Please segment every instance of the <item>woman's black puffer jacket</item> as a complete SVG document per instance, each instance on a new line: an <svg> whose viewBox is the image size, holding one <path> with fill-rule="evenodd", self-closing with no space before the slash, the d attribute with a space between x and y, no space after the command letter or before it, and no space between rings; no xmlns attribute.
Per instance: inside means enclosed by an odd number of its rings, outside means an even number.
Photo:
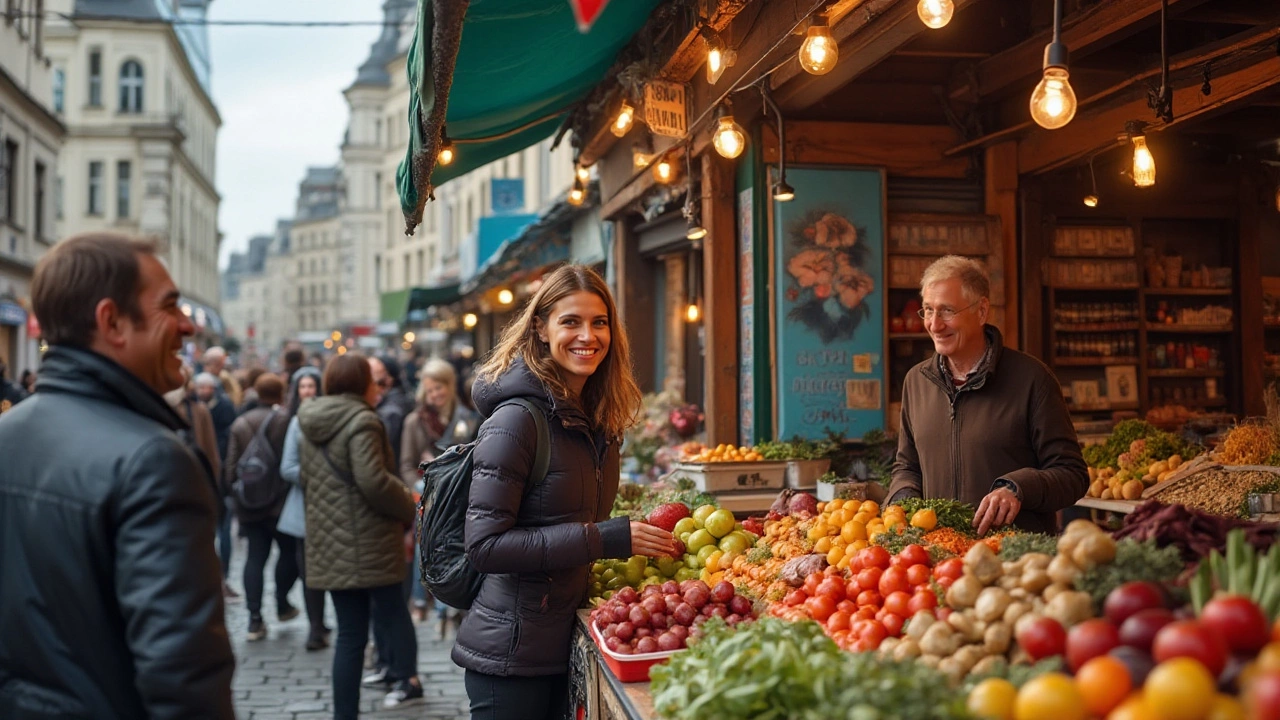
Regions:
<svg viewBox="0 0 1280 720"><path fill-rule="evenodd" d="M630 552L630 530L628 518L608 519L619 483L619 445L593 429L582 411L562 401L558 403L521 360L494 382L477 380L472 394L477 408L487 419L481 426L473 456L473 473L464 535L469 562L487 577L458 634L451 658L462 668L497 676L537 676L567 673L574 614L586 597L590 564L598 559L627 557ZM537 442L536 423L524 407L500 404L522 396L545 410L552 444L548 474L544 481L527 489Z"/></svg>

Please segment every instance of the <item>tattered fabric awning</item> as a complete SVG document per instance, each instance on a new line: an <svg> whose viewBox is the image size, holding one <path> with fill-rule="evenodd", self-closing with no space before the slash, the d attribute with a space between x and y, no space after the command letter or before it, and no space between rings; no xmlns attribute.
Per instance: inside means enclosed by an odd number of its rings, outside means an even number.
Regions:
<svg viewBox="0 0 1280 720"><path fill-rule="evenodd" d="M608 4L587 34L579 33L569 0L419 0L417 26L407 59L410 90L409 146L397 174L398 191L409 231L420 223L425 202L434 186L527 147L553 134L572 107L603 79L619 51L643 25L659 0L616 0ZM457 154L453 164L436 168L442 128L446 128Z"/></svg>

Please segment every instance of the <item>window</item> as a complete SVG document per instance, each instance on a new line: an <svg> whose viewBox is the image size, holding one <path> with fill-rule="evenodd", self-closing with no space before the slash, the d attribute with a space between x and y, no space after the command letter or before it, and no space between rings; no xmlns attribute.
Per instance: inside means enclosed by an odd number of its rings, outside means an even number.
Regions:
<svg viewBox="0 0 1280 720"><path fill-rule="evenodd" d="M120 112L127 113L143 113L143 70L141 64L135 60L128 60L121 66L119 83L120 101Z"/></svg>
<svg viewBox="0 0 1280 720"><path fill-rule="evenodd" d="M56 68L53 72L53 101L54 111L58 114L63 114L65 107L65 71L61 68Z"/></svg>
<svg viewBox="0 0 1280 720"><path fill-rule="evenodd" d="M102 86L101 65L102 55L100 49L95 48L89 51L89 82L88 93L89 95L88 104L93 107L101 107L102 103Z"/></svg>
<svg viewBox="0 0 1280 720"><path fill-rule="evenodd" d="M34 166L34 211L33 226L35 238L42 239L46 237L45 227L46 199L46 180L47 170L44 163L37 161Z"/></svg>
<svg viewBox="0 0 1280 720"><path fill-rule="evenodd" d="M373 207L376 208L381 207L382 176L382 172L375 172L374 177L374 190Z"/></svg>
<svg viewBox="0 0 1280 720"><path fill-rule="evenodd" d="M61 221L64 217L63 201L64 193L64 179L60 176L55 177L54 192L54 204L55 218Z"/></svg>
<svg viewBox="0 0 1280 720"><path fill-rule="evenodd" d="M297 274L300 276L304 275L304 263L300 260L298 263L298 267Z"/></svg>
<svg viewBox="0 0 1280 720"><path fill-rule="evenodd" d="M0 150L0 218L12 224L15 223L18 213L16 200L18 179L16 173L18 166L18 146L16 142L11 140L6 140Z"/></svg>
<svg viewBox="0 0 1280 720"><path fill-rule="evenodd" d="M411 257L409 253L406 253L404 259L403 277L404 281L404 287L407 288L411 286Z"/></svg>
<svg viewBox="0 0 1280 720"><path fill-rule="evenodd" d="M321 274L328 274L328 268L327 257L323 257L325 258L321 258Z"/></svg>
<svg viewBox="0 0 1280 720"><path fill-rule="evenodd" d="M419 283L425 284L426 279L425 275L424 256L424 251L420 249L417 253L418 279Z"/></svg>
<svg viewBox="0 0 1280 720"><path fill-rule="evenodd" d="M382 133L383 127L383 123L381 119L377 119L375 122L375 145L380 147L383 143Z"/></svg>
<svg viewBox="0 0 1280 720"><path fill-rule="evenodd" d="M117 166L117 204L116 213L118 219L126 219L130 217L131 182L131 163L127 161L118 161Z"/></svg>
<svg viewBox="0 0 1280 720"><path fill-rule="evenodd" d="M99 161L91 161L89 165L88 192L88 203L87 212L91 215L101 215L103 211L103 163Z"/></svg>
<svg viewBox="0 0 1280 720"><path fill-rule="evenodd" d="M298 303L302 305L305 301L305 289L302 287L298 287ZM305 324L303 320L300 317L300 324Z"/></svg>

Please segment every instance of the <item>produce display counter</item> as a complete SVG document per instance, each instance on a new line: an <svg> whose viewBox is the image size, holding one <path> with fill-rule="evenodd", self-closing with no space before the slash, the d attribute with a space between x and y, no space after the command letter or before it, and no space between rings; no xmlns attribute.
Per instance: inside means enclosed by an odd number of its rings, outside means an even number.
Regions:
<svg viewBox="0 0 1280 720"><path fill-rule="evenodd" d="M1086 497L1079 500L1074 504L1078 507L1123 514L1129 514L1142 503L1138 501L1105 499Z"/></svg>
<svg viewBox="0 0 1280 720"><path fill-rule="evenodd" d="M654 716L649 682L622 683L606 665L602 653L591 637L588 627L589 610L584 609L579 611L574 633L570 675L573 680L573 688L579 707L585 710L578 715L585 720L648 720Z"/></svg>

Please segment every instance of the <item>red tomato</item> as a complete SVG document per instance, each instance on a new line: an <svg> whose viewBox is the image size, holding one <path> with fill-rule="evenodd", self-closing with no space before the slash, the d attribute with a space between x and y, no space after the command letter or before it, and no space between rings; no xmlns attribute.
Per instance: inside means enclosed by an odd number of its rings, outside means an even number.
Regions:
<svg viewBox="0 0 1280 720"><path fill-rule="evenodd" d="M900 615L895 613L887 613L881 621L885 628L888 635L894 637L900 637L903 626L905 622L904 618Z"/></svg>
<svg viewBox="0 0 1280 720"><path fill-rule="evenodd" d="M1271 638L1272 642L1280 642L1280 617L1277 618L1271 629Z"/></svg>
<svg viewBox="0 0 1280 720"><path fill-rule="evenodd" d="M1266 617L1258 606L1249 598L1237 595L1226 595L1211 600L1204 606L1198 621L1214 634L1222 638L1232 652L1254 655L1266 645L1268 632Z"/></svg>
<svg viewBox="0 0 1280 720"><path fill-rule="evenodd" d="M1019 646L1026 651L1034 662L1051 656L1064 654L1067 637L1062 625L1052 618L1040 617L1020 625L1016 638Z"/></svg>
<svg viewBox="0 0 1280 720"><path fill-rule="evenodd" d="M870 546L860 551L857 556L859 559L863 568L875 568L886 569L890 567L891 563L891 557L887 550L879 546Z"/></svg>
<svg viewBox="0 0 1280 720"><path fill-rule="evenodd" d="M941 578L935 578L933 582L937 582L940 587L944 590L949 589L956 581L955 579L948 577Z"/></svg>
<svg viewBox="0 0 1280 720"><path fill-rule="evenodd" d="M846 585L846 598L855 598L863 589L860 585L857 580L858 571L852 571L851 569L852 574Z"/></svg>
<svg viewBox="0 0 1280 720"><path fill-rule="evenodd" d="M828 618L826 625L828 631L832 632L848 630L850 627L851 614L838 610Z"/></svg>
<svg viewBox="0 0 1280 720"><path fill-rule="evenodd" d="M870 652L879 646L873 646L869 643L860 639L853 642L849 647L849 651L857 653Z"/></svg>
<svg viewBox="0 0 1280 720"><path fill-rule="evenodd" d="M835 611L835 601L828 597L824 596L816 596L805 601L805 606L810 612L812 618L820 623L825 622Z"/></svg>
<svg viewBox="0 0 1280 720"><path fill-rule="evenodd" d="M1083 666L1087 661L1105 654L1120 644L1119 630L1107 619L1095 618L1076 624L1068 633L1066 647L1067 664L1073 673Z"/></svg>
<svg viewBox="0 0 1280 720"><path fill-rule="evenodd" d="M873 606L865 606L859 607L858 611L854 614L854 617L859 620L868 620L873 619L877 613L877 608Z"/></svg>
<svg viewBox="0 0 1280 720"><path fill-rule="evenodd" d="M884 571L880 568L876 567L870 567L862 569L857 575L856 578L860 590L877 590L881 577Z"/></svg>
<svg viewBox="0 0 1280 720"><path fill-rule="evenodd" d="M876 590L866 590L859 594L856 601L859 606L866 607L872 607L878 609L883 605L883 597Z"/></svg>
<svg viewBox="0 0 1280 720"><path fill-rule="evenodd" d="M926 564L912 564L907 569L907 581L913 588L928 584L931 579L931 570Z"/></svg>
<svg viewBox="0 0 1280 720"><path fill-rule="evenodd" d="M908 604L908 610L907 617L914 616L919 610L926 609L933 609L937 607L938 603L937 595L931 590L927 588L923 588L918 590L912 595Z"/></svg>
<svg viewBox="0 0 1280 720"><path fill-rule="evenodd" d="M935 608L935 615L938 620L946 622L952 613L953 609L943 606Z"/></svg>
<svg viewBox="0 0 1280 720"><path fill-rule="evenodd" d="M903 591L896 591L885 596L884 603L884 608L888 611L900 616L906 617L910 615L909 607L912 596Z"/></svg>
<svg viewBox="0 0 1280 720"><path fill-rule="evenodd" d="M845 612L851 615L859 609L853 600L845 598L847 599L842 600L837 603L837 611ZM855 593L854 597L856 597Z"/></svg>
<svg viewBox="0 0 1280 720"><path fill-rule="evenodd" d="M870 620L865 622L859 635L860 640L868 643L871 649L878 648L880 644L888 635L885 625L878 621L874 620Z"/></svg>
<svg viewBox="0 0 1280 720"><path fill-rule="evenodd" d="M896 556L903 561L902 564L907 567L919 564L928 566L931 561L928 551L924 547L914 544L907 546Z"/></svg>
<svg viewBox="0 0 1280 720"><path fill-rule="evenodd" d="M834 603L838 603L846 598L845 584L843 580L829 576L818 585L815 595L830 597Z"/></svg>
<svg viewBox="0 0 1280 720"><path fill-rule="evenodd" d="M803 604L808 597L808 595L801 589L795 589L786 594L784 600L784 604L793 607Z"/></svg>
<svg viewBox="0 0 1280 720"><path fill-rule="evenodd" d="M905 569L901 567L891 567L886 570L882 574L878 584L878 589L880 594L885 597L895 592L910 590L910 586L907 579L907 573Z"/></svg>
<svg viewBox="0 0 1280 720"><path fill-rule="evenodd" d="M804 581L803 588L809 596L816 595L816 589L824 577L821 572L815 572L807 576Z"/></svg>
<svg viewBox="0 0 1280 720"><path fill-rule="evenodd" d="M963 561L959 558L951 558L938 564L933 570L933 576L940 581L946 577L953 581L958 579L963 576Z"/></svg>
<svg viewBox="0 0 1280 720"><path fill-rule="evenodd" d="M1104 616L1119 628L1127 618L1144 609L1163 608L1165 603L1165 595L1162 589L1153 583L1142 581L1133 581L1121 585L1110 592L1104 600Z"/></svg>
<svg viewBox="0 0 1280 720"><path fill-rule="evenodd" d="M1245 702L1251 713L1250 717L1254 720L1280 720L1280 672L1270 671L1259 674L1251 683L1246 693Z"/></svg>
<svg viewBox="0 0 1280 720"><path fill-rule="evenodd" d="M1176 621L1165 626L1156 634L1152 648L1152 655L1156 662L1161 663L1174 657L1189 657L1198 661L1216 678L1220 675L1226 664L1228 649L1224 640L1198 621Z"/></svg>

